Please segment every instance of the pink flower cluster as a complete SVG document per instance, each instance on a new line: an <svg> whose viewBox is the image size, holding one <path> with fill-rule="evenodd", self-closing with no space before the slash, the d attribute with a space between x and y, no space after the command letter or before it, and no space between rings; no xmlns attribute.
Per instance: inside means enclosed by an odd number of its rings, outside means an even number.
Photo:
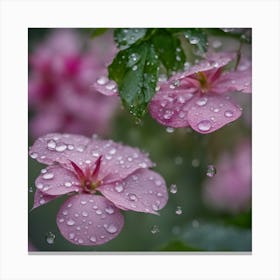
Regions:
<svg viewBox="0 0 280 280"><path fill-rule="evenodd" d="M88 245L93 246L105 243L116 237L120 232L124 224L124 218L119 209L156 214L167 203L168 195L164 179L157 173L148 169L154 165L147 156L138 149L122 145L109 140L91 139L80 135L51 133L37 139L31 148L29 153L31 157L41 163L48 164L47 168L42 169L35 183L37 189L34 198L34 209L58 197L66 194L70 195L62 205L57 215L57 225L62 235L69 241L78 245Z"/></svg>
<svg viewBox="0 0 280 280"><path fill-rule="evenodd" d="M247 142L242 142L236 149L233 156L229 153L223 154L216 166L217 170L217 174L213 178L209 179L205 182L203 193L204 199L206 203L214 208L234 213L237 213L249 207L251 196L251 182L252 178L251 161L252 154L251 153L251 145Z"/></svg>
<svg viewBox="0 0 280 280"><path fill-rule="evenodd" d="M56 29L39 45L30 53L29 58L30 71L28 84L29 104L31 111L30 131L32 136L36 138L46 133L56 131L74 133L81 133L87 135L91 135L94 133L105 134L109 127L109 122L113 114L118 103L116 99L112 99L100 94L91 86L93 81L98 77L106 72L106 66L112 59L116 51L112 34L109 33L97 38L91 42L85 40L77 31L66 29Z"/></svg>

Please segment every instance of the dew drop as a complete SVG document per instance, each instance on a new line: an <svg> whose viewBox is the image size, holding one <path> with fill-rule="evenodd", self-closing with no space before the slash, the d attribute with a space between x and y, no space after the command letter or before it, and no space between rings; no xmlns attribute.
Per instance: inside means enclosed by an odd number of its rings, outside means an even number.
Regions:
<svg viewBox="0 0 280 280"><path fill-rule="evenodd" d="M80 203L83 205L84 205L88 202L84 200L83 200L82 199Z"/></svg>
<svg viewBox="0 0 280 280"><path fill-rule="evenodd" d="M121 185L117 185L116 187L115 185L115 190L120 193L121 192L123 191L123 186Z"/></svg>
<svg viewBox="0 0 280 280"><path fill-rule="evenodd" d="M66 150L67 148L68 147L64 144L60 144L62 145L56 146L55 150L58 152L62 152Z"/></svg>
<svg viewBox="0 0 280 280"><path fill-rule="evenodd" d="M159 180L156 180L155 183L156 186L161 186L162 184L163 183Z"/></svg>
<svg viewBox="0 0 280 280"><path fill-rule="evenodd" d="M207 97L203 97L199 99L196 101L196 104L199 106L205 106L207 104L208 98Z"/></svg>
<svg viewBox="0 0 280 280"><path fill-rule="evenodd" d="M90 241L95 243L96 241L96 237L95 236L91 236L90 239Z"/></svg>
<svg viewBox="0 0 280 280"><path fill-rule="evenodd" d="M138 68L137 64L136 66L135 64L132 68L133 71L136 71Z"/></svg>
<svg viewBox="0 0 280 280"><path fill-rule="evenodd" d="M31 185L28 189L29 192L32 193L33 193L33 187Z"/></svg>
<svg viewBox="0 0 280 280"><path fill-rule="evenodd" d="M39 189L42 189L43 188L43 184L41 183L39 183L35 186Z"/></svg>
<svg viewBox="0 0 280 280"><path fill-rule="evenodd" d="M39 204L42 205L46 203L45 199L40 199Z"/></svg>
<svg viewBox="0 0 280 280"><path fill-rule="evenodd" d="M212 126L211 122L208 120L203 120L199 122L197 126L200 131L205 132L210 130Z"/></svg>
<svg viewBox="0 0 280 280"><path fill-rule="evenodd" d="M72 183L70 182L65 182L64 185L66 187L71 187L72 185Z"/></svg>
<svg viewBox="0 0 280 280"><path fill-rule="evenodd" d="M175 132L174 131L174 128L170 127L167 127L166 130L166 132L171 133Z"/></svg>
<svg viewBox="0 0 280 280"><path fill-rule="evenodd" d="M87 217L88 215L89 214L85 211L83 211L82 214L83 217Z"/></svg>
<svg viewBox="0 0 280 280"><path fill-rule="evenodd" d="M46 169L42 169L41 172L43 174L44 174L48 171Z"/></svg>
<svg viewBox="0 0 280 280"><path fill-rule="evenodd" d="M108 152L112 155L116 153L116 149L114 148L113 148Z"/></svg>
<svg viewBox="0 0 280 280"><path fill-rule="evenodd" d="M56 237L54 233L50 232L48 232L45 237L46 242L50 245L54 244L55 238Z"/></svg>
<svg viewBox="0 0 280 280"><path fill-rule="evenodd" d="M174 184L173 183L170 187L170 193L175 194L177 193L177 186Z"/></svg>
<svg viewBox="0 0 280 280"><path fill-rule="evenodd" d="M109 225L111 226L108 226L105 228L107 232L111 233L112 234L117 232L117 227L113 225Z"/></svg>
<svg viewBox="0 0 280 280"><path fill-rule="evenodd" d="M104 76L102 76L97 79L97 84L102 85L106 85L104 84L108 83L108 78Z"/></svg>
<svg viewBox="0 0 280 280"><path fill-rule="evenodd" d="M175 213L178 215L181 215L183 212L181 206L177 206Z"/></svg>
<svg viewBox="0 0 280 280"><path fill-rule="evenodd" d="M110 215L114 213L114 209L111 207L107 207L106 209L105 207L105 212Z"/></svg>
<svg viewBox="0 0 280 280"><path fill-rule="evenodd" d="M67 146L68 150L73 150L74 148L74 146L70 144Z"/></svg>
<svg viewBox="0 0 280 280"><path fill-rule="evenodd" d="M71 219L67 221L67 225L71 226L75 224L75 221Z"/></svg>
<svg viewBox="0 0 280 280"><path fill-rule="evenodd" d="M70 240L74 239L75 235L74 233L69 233L69 235L68 235Z"/></svg>
<svg viewBox="0 0 280 280"><path fill-rule="evenodd" d="M215 176L216 174L216 169L214 165L208 165L206 175L211 178Z"/></svg>
<svg viewBox="0 0 280 280"><path fill-rule="evenodd" d="M225 116L226 117L231 118L233 116L233 112L229 110L227 110L227 112L226 110L224 114Z"/></svg>
<svg viewBox="0 0 280 280"><path fill-rule="evenodd" d="M129 195L128 193L129 200L133 201L137 201L137 196L134 194L130 193Z"/></svg>
<svg viewBox="0 0 280 280"><path fill-rule="evenodd" d="M156 234L160 232L159 227L160 226L154 225L151 229L151 233L154 234Z"/></svg>
<svg viewBox="0 0 280 280"><path fill-rule="evenodd" d="M179 114L179 118L181 119L185 118L185 113L181 111Z"/></svg>
<svg viewBox="0 0 280 280"><path fill-rule="evenodd" d="M34 152L33 151L30 155L31 158L36 159L38 156L38 154Z"/></svg>
<svg viewBox="0 0 280 280"><path fill-rule="evenodd" d="M56 142L53 140L49 140L47 143L47 145L48 149L53 150L56 148Z"/></svg>
<svg viewBox="0 0 280 280"><path fill-rule="evenodd" d="M52 173L45 173L42 177L47 180L54 178L54 174Z"/></svg>
<svg viewBox="0 0 280 280"><path fill-rule="evenodd" d="M79 239L78 242L79 244L83 244L84 243L83 239Z"/></svg>
<svg viewBox="0 0 280 280"><path fill-rule="evenodd" d="M96 214L99 215L103 214L102 213L102 210L98 209L97 211L96 209Z"/></svg>
<svg viewBox="0 0 280 280"><path fill-rule="evenodd" d="M116 84L115 83L111 81L112 82L110 82L104 87L107 88L105 89L112 90L116 88Z"/></svg>

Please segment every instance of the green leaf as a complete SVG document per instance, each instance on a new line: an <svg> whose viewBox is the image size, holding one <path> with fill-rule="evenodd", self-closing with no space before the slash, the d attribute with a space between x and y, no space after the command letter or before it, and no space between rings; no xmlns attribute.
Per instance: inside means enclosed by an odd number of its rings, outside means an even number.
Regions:
<svg viewBox="0 0 280 280"><path fill-rule="evenodd" d="M127 107L132 114L137 118L142 118L146 111L148 103L154 95L158 76L159 62L158 56L156 54L154 48L144 41L140 44L134 45L126 49L119 52L112 63L109 67L109 78L113 80L118 84L119 94L125 107Z"/></svg>
<svg viewBox="0 0 280 280"><path fill-rule="evenodd" d="M184 66L185 60L185 55L183 49L181 48L181 44L180 40L164 29L158 29L152 38L152 43L154 46L156 51L159 56L160 60L166 69L166 70L169 76L172 72L182 70Z"/></svg>
<svg viewBox="0 0 280 280"><path fill-rule="evenodd" d="M142 38L145 37L147 29L143 28L119 28L114 30L114 38L117 44L118 48L122 50L128 48Z"/></svg>
<svg viewBox="0 0 280 280"><path fill-rule="evenodd" d="M196 47L197 47L198 50L203 53L207 51L208 42L207 37L207 36L203 30L196 28L188 28L190 29L185 29L184 28L183 33L185 37L189 42L192 45Z"/></svg>
<svg viewBox="0 0 280 280"><path fill-rule="evenodd" d="M108 29L109 28L89 28L88 30L90 33L90 38L92 38L92 39L98 36L100 36L105 33Z"/></svg>

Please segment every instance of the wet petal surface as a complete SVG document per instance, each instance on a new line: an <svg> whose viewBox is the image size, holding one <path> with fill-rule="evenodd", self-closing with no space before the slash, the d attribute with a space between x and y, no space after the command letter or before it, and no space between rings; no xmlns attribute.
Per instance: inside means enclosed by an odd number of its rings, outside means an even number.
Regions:
<svg viewBox="0 0 280 280"><path fill-rule="evenodd" d="M48 195L43 193L39 190L37 189L34 196L34 202L32 210L33 209L34 209L47 203L53 200L54 199L55 199L59 196Z"/></svg>
<svg viewBox="0 0 280 280"><path fill-rule="evenodd" d="M87 194L78 194L80 195L75 195L66 200L60 209L57 215L57 225L62 235L70 242L79 245L86 245L91 246L100 245L114 239L120 232L124 224L124 219L118 208L112 203L102 196Z"/></svg>
<svg viewBox="0 0 280 280"><path fill-rule="evenodd" d="M79 191L80 187L80 183L78 179L73 172L66 169L60 166L56 165L57 166L50 166L44 169L42 169L41 173L37 178L35 182L36 188L42 192L43 193L49 195L60 195L75 191Z"/></svg>
<svg viewBox="0 0 280 280"><path fill-rule="evenodd" d="M150 170L141 169L136 171L124 180L110 185L106 185L102 186L98 189L101 193L115 204L123 209L156 214L159 209L163 208L166 204L168 199L168 195L166 185L164 180L159 174L155 172Z"/></svg>
<svg viewBox="0 0 280 280"><path fill-rule="evenodd" d="M236 105L222 96L211 96L208 95L203 97L197 97L192 100L192 106L188 113L188 117L189 123L192 128L198 132L203 134L210 133L235 120L240 117L241 113L241 109Z"/></svg>

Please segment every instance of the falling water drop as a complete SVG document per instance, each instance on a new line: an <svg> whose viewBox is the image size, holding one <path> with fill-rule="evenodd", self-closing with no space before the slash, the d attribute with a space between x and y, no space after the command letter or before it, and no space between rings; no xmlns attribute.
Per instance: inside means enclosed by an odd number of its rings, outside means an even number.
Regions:
<svg viewBox="0 0 280 280"><path fill-rule="evenodd" d="M154 225L151 229L151 233L154 234L156 234L160 232L159 227L160 226Z"/></svg>
<svg viewBox="0 0 280 280"><path fill-rule="evenodd" d="M55 234L51 233L53 232L48 232L45 237L46 242L50 245L54 244L55 238L56 237Z"/></svg>
<svg viewBox="0 0 280 280"><path fill-rule="evenodd" d="M211 178L214 177L216 173L216 169L214 165L208 165L206 175Z"/></svg>
<svg viewBox="0 0 280 280"><path fill-rule="evenodd" d="M181 215L183 212L181 206L177 206L175 213L178 215Z"/></svg>
<svg viewBox="0 0 280 280"><path fill-rule="evenodd" d="M173 183L170 187L170 193L175 194L177 193L177 186L174 184Z"/></svg>

